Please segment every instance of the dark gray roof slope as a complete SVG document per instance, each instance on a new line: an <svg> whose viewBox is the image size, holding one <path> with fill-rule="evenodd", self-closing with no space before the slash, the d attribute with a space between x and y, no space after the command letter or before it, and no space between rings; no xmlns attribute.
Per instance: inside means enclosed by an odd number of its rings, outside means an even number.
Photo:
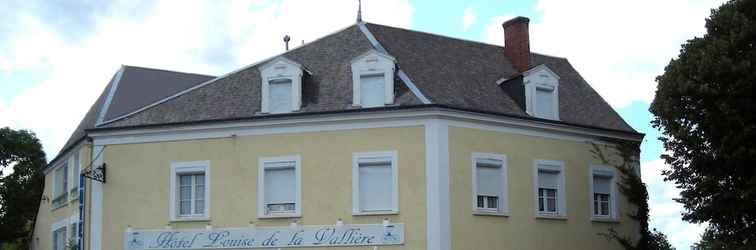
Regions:
<svg viewBox="0 0 756 250"><path fill-rule="evenodd" d="M299 113L332 111L352 109L352 83L351 60L373 48L357 26L351 26L343 30L287 52L283 56L302 65L312 74L305 74L302 84L302 108ZM220 78L213 82L122 120L103 126L112 127L133 126L221 119L252 117L260 114L261 95L259 66L263 65L266 61L254 65ZM396 104L401 105L416 105L422 103L396 76Z"/></svg>
<svg viewBox="0 0 756 250"><path fill-rule="evenodd" d="M531 119L506 91L497 85L497 80L514 76L518 74L499 46L374 24L365 24L379 42L396 60L399 67L434 105ZM217 78L208 76L150 69L127 66L105 117L106 121L142 109L138 112L102 125L97 128L114 128L203 121L254 118L268 116L260 113L260 75L258 67L268 61L263 61ZM296 113L305 114L310 113L351 110L352 91L351 60L374 47L356 24L280 55L304 66L309 71L303 78L302 109ZM532 53L532 66L544 64L560 76L559 94L560 122L570 124L636 133L582 78L566 59ZM84 130L93 128L109 88L113 81L92 107L67 144L68 147L85 135ZM396 77L396 106L403 107L421 105L421 100L409 90L406 83ZM193 89L182 94L171 96L193 86Z"/></svg>
<svg viewBox="0 0 756 250"><path fill-rule="evenodd" d="M201 83L215 78L214 76L186 73L130 66L124 66L124 71L119 81L110 105L104 117L104 122L130 113L164 98L172 95Z"/></svg>
<svg viewBox="0 0 756 250"><path fill-rule="evenodd" d="M521 116L528 116L501 87L496 84L497 80L518 74L503 52L504 47L380 25L367 23L368 28L390 54L396 58L400 68L404 70L422 92L434 103L461 108ZM533 67L544 63L560 77L559 92L560 120L569 123L595 126L603 128L635 132L586 82L569 63L566 59L533 53L531 58Z"/></svg>

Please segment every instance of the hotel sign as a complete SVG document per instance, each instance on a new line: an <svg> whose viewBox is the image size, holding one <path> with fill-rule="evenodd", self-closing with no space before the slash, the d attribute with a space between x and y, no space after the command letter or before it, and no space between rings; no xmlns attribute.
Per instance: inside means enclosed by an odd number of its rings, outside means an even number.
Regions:
<svg viewBox="0 0 756 250"><path fill-rule="evenodd" d="M125 249L134 250L173 249L243 249L266 248L312 247L357 246L399 245L404 244L404 225L400 223L392 223L390 224L356 224L334 225L300 225L284 227L256 227L217 229L161 230L130 230L125 233Z"/></svg>

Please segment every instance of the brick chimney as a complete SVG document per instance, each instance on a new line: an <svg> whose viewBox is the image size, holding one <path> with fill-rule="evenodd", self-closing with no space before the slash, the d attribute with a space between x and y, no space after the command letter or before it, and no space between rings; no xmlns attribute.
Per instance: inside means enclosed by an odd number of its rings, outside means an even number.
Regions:
<svg viewBox="0 0 756 250"><path fill-rule="evenodd" d="M525 17L519 16L502 23L504 31L505 41L504 54L512 60L513 65L518 72L524 72L530 68L529 28L529 19Z"/></svg>

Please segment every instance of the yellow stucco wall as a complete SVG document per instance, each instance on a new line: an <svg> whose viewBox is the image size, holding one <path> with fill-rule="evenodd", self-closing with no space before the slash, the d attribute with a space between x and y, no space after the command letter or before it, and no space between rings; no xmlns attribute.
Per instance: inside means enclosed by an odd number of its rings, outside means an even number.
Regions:
<svg viewBox="0 0 756 250"><path fill-rule="evenodd" d="M618 198L620 219L618 223L592 222L590 217L589 182L590 164L600 164L590 151L591 145L586 142L558 140L465 128L449 127L449 140L451 188L451 199L452 249L621 249L619 245L598 235L613 226L623 235L637 237L638 223L627 217L629 206L625 198ZM472 214L472 152L503 154L507 156L508 177L509 217L482 216ZM533 163L534 159L556 160L563 161L565 165L567 220L535 219L533 180Z"/></svg>
<svg viewBox="0 0 756 250"><path fill-rule="evenodd" d="M69 202L62 206L55 209L51 209L52 201L55 198L53 194L53 186L54 170L48 172L45 176L45 181L43 195L42 197L47 197L47 201L41 201L35 224L34 235L32 242L33 249L52 249L52 233L51 229L53 224L64 219L69 220L72 215L78 212L79 199L71 199L69 196ZM89 163L91 147L84 145L77 148L77 152L80 156L80 166L85 167L85 163ZM72 173L69 165L69 175ZM70 226L70 220L67 225ZM71 187L69 183L69 189Z"/></svg>
<svg viewBox="0 0 756 250"><path fill-rule="evenodd" d="M169 222L170 162L210 160L210 216L212 225L216 227L246 227L251 219L259 226L286 226L294 219L258 219L256 210L258 158L287 155L300 155L302 180L302 217L298 219L301 224L334 224L339 217L346 223L380 223L385 216L393 221L405 223L405 249L425 249L426 226L425 159L423 126L415 127L367 129L326 132L252 136L221 139L118 145L106 146L103 158L108 165L107 183L103 185L103 249L123 249L124 231L129 225L136 229L161 229L169 223L175 228L203 228L208 222ZM399 215L352 216L352 153L357 152L394 150L398 152L399 200ZM342 247L338 249L367 249L367 247ZM382 247L379 249L397 249L400 247Z"/></svg>

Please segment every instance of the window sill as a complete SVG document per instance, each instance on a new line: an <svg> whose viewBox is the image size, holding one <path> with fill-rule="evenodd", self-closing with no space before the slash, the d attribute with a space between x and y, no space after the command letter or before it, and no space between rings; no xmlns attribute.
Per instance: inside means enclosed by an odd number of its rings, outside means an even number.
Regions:
<svg viewBox="0 0 756 250"><path fill-rule="evenodd" d="M603 217L592 217L591 220L592 222L601 223L606 223L617 224L621 222L619 220L615 218Z"/></svg>
<svg viewBox="0 0 756 250"><path fill-rule="evenodd" d="M301 214L291 213L288 213L284 214L275 214L258 216L258 219L266 219L289 218L300 218L301 216Z"/></svg>
<svg viewBox="0 0 756 250"><path fill-rule="evenodd" d="M181 217L177 218L174 218L170 220L171 223L176 222L207 222L211 221L209 217Z"/></svg>
<svg viewBox="0 0 756 250"><path fill-rule="evenodd" d="M539 214L534 217L537 219L554 220L567 220L568 218L567 216L559 215L551 215Z"/></svg>
<svg viewBox="0 0 756 250"><path fill-rule="evenodd" d="M360 216L379 215L395 215L399 214L399 211L362 211L360 212L353 212L352 215L355 216Z"/></svg>
<svg viewBox="0 0 756 250"><path fill-rule="evenodd" d="M509 217L509 215L508 211L504 211L500 212L496 211L475 210L474 210L472 214L476 216L488 216L505 217Z"/></svg>
<svg viewBox="0 0 756 250"><path fill-rule="evenodd" d="M50 209L50 211L54 211L60 208L65 207L68 205L68 202L63 202L60 204L52 205Z"/></svg>

